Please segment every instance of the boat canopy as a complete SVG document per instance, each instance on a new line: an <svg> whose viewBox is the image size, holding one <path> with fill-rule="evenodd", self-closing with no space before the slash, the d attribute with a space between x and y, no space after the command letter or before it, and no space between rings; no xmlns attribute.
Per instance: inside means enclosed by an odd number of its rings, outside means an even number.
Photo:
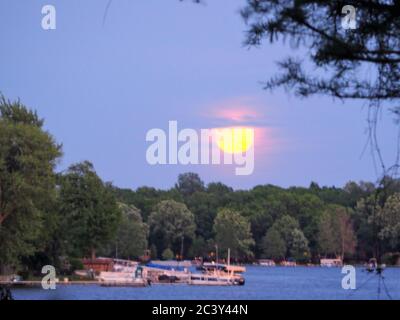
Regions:
<svg viewBox="0 0 400 320"><path fill-rule="evenodd" d="M219 262L218 264L212 263L204 263L203 265L203 269L210 270L215 270L215 269L224 271L238 273L242 273L246 271L246 268L242 266L232 265L220 264Z"/></svg>
<svg viewBox="0 0 400 320"><path fill-rule="evenodd" d="M150 263L146 264L146 267L152 268L156 268L159 269L173 271L171 270L180 271L184 271L185 269L184 267L178 266L172 266L157 264L153 263Z"/></svg>

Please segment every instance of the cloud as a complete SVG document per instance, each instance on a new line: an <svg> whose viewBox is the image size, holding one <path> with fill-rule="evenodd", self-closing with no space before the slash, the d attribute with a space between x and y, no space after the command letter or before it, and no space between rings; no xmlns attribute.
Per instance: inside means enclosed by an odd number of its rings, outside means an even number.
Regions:
<svg viewBox="0 0 400 320"><path fill-rule="evenodd" d="M213 126L250 126L257 127L272 126L268 122L265 115L266 109L256 98L248 97L241 97L237 98L229 99L219 102L210 104L204 108L205 112L202 115L211 120Z"/></svg>
<svg viewBox="0 0 400 320"><path fill-rule="evenodd" d="M218 102L210 104L202 109L205 111L202 114L207 120L209 127L214 129L223 128L244 128L248 127L254 129L254 134L256 154L260 156L264 154L269 153L278 147L278 143L276 135L276 128L272 123L273 119L268 119L267 114L268 110L267 106L258 99L253 97L236 97L238 98L228 99Z"/></svg>

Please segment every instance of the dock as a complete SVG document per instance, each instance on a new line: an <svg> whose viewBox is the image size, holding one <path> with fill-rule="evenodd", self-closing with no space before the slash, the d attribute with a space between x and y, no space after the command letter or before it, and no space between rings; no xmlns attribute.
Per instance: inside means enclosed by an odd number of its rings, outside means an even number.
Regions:
<svg viewBox="0 0 400 320"><path fill-rule="evenodd" d="M37 281L31 280L33 281L0 281L0 286L19 287L39 287L43 286L41 281ZM93 281L87 280L85 281L70 281L66 282L62 281L56 282L56 285L97 285L100 283L99 282L95 280Z"/></svg>

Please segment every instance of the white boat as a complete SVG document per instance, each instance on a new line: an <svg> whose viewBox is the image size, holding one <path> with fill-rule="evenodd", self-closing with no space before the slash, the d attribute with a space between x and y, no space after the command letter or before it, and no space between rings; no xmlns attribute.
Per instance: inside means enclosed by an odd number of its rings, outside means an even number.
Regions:
<svg viewBox="0 0 400 320"><path fill-rule="evenodd" d="M235 285L235 281L234 278L227 276L210 275L206 274L192 274L188 282L189 285L195 285L216 286L230 286Z"/></svg>
<svg viewBox="0 0 400 320"><path fill-rule="evenodd" d="M201 269L203 273L200 275L196 274L192 274L188 284L199 285L245 285L245 280L242 275L246 270L245 266L230 265L230 249L228 249L228 264L212 263L203 263Z"/></svg>
<svg viewBox="0 0 400 320"><path fill-rule="evenodd" d="M143 271L142 267L131 265L123 265L115 264L113 270L114 271L106 271L100 272L99 277L98 275L98 280L101 286L133 286L142 287L148 285L148 283L145 277L143 277Z"/></svg>
<svg viewBox="0 0 400 320"><path fill-rule="evenodd" d="M339 267L343 266L343 262L342 259L338 258L334 259L328 259L324 258L326 259L320 259L320 266L323 267Z"/></svg>
<svg viewBox="0 0 400 320"><path fill-rule="evenodd" d="M272 267L276 266L276 264L273 260L269 259L259 259L258 262L259 265L262 266L268 267Z"/></svg>
<svg viewBox="0 0 400 320"><path fill-rule="evenodd" d="M143 278L136 278L134 273L108 272L101 272L99 277L99 281L101 286L125 286L142 287L147 286L147 281Z"/></svg>

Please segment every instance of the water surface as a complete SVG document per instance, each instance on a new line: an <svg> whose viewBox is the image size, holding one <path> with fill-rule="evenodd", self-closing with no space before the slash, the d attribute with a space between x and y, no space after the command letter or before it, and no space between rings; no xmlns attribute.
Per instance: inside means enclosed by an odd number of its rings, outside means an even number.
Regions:
<svg viewBox="0 0 400 320"><path fill-rule="evenodd" d="M208 299L213 300L217 299L228 300L237 299L241 300L252 299L297 299L317 300L336 299L344 300L351 299L389 299L382 281L379 292L379 276L368 273L361 268L357 268L357 290L343 290L341 284L343 276L340 268L300 267L266 267L248 266L245 274L246 282L245 286L221 287L178 285L153 285L145 288L115 287L101 287L97 285L58 285L56 290L44 290L40 288L23 288L13 289L14 299L66 299L70 300L79 299L91 300L95 299L140 300L146 299L165 300L195 300ZM389 294L393 299L400 300L400 268L387 268L384 272L384 280Z"/></svg>

